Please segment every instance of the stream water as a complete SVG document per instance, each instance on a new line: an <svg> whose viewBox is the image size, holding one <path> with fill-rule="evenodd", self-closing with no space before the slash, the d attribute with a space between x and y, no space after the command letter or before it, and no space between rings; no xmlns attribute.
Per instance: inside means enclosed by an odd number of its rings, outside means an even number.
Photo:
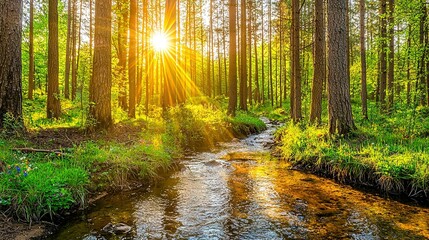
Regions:
<svg viewBox="0 0 429 240"><path fill-rule="evenodd" d="M272 142L275 127L268 122L268 130L244 139L221 144L211 152L197 153L182 160L181 167L156 185L143 190L124 192L100 200L89 211L64 225L51 239L83 239L87 240L104 239L429 239L429 209L401 203L357 190L314 175L292 170L286 162L271 159L268 147ZM101 230L106 224L122 222L132 227L132 231L124 235L110 235Z"/></svg>

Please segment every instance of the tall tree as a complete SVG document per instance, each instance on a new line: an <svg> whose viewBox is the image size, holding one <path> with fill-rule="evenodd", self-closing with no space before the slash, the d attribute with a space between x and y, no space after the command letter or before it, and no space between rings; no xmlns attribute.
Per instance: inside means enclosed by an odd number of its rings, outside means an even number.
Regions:
<svg viewBox="0 0 429 240"><path fill-rule="evenodd" d="M48 57L48 84L47 107L47 118L59 118L61 114L60 96L59 87L59 61L58 38L58 0L49 0L49 22Z"/></svg>
<svg viewBox="0 0 429 240"><path fill-rule="evenodd" d="M381 110L384 111L385 109L386 92L387 74L387 45L386 43L387 35L386 4L387 6L386 0L380 0L380 20L381 24L380 29L381 44L380 49L380 80L379 89L380 97L379 97L381 105Z"/></svg>
<svg viewBox="0 0 429 240"><path fill-rule="evenodd" d="M347 21L346 6L346 1L340 0L329 0L327 6L327 16L328 22L327 26L328 38L328 103L329 125L329 130L331 134L349 134L355 127L353 119L350 98L350 86L347 71L348 66L347 61L347 57L348 53L347 48L347 41L348 33L343 23Z"/></svg>
<svg viewBox="0 0 429 240"><path fill-rule="evenodd" d="M235 116L236 109L237 103L237 66L236 57L237 59L236 53L237 49L236 40L237 35L236 30L236 24L237 4L237 0L229 0L229 31L230 35L229 58L229 77L228 75L229 83L229 96L228 111L228 115Z"/></svg>
<svg viewBox="0 0 429 240"><path fill-rule="evenodd" d="M33 100L33 93L35 86L35 77L34 48L34 0L30 0L30 8L29 31L30 31L29 36L29 65L28 86L28 98L29 100Z"/></svg>
<svg viewBox="0 0 429 240"><path fill-rule="evenodd" d="M96 128L107 128L112 125L111 106L111 47L111 16L112 4L111 0L95 0L95 24L94 43L93 66L93 71L90 83L90 117L94 119Z"/></svg>
<svg viewBox="0 0 429 240"><path fill-rule="evenodd" d="M70 87L69 89L70 83L70 76L71 56L71 50L72 28L71 30L72 23L71 25L72 19L72 0L68 0L67 5L68 5L67 9L67 30L66 51L65 74L64 91L64 95L66 99L70 99Z"/></svg>
<svg viewBox="0 0 429 240"><path fill-rule="evenodd" d="M322 101L323 83L326 77L326 65L325 58L326 60L325 43L325 27L324 4L324 0L315 0L315 18L314 49L314 69L312 91L310 121L314 123L316 122L319 124L321 123L322 109Z"/></svg>
<svg viewBox="0 0 429 240"><path fill-rule="evenodd" d="M292 62L292 81L291 101L292 119L296 122L300 121L302 117L301 106L301 77L300 54L300 4L299 0L292 0L292 31L291 38L292 52L291 50L292 56L291 58Z"/></svg>
<svg viewBox="0 0 429 240"><path fill-rule="evenodd" d="M129 87L129 101L128 116L135 119L136 105L136 92L137 70L137 38L138 32L137 34L138 11L138 4L137 0L130 0L130 5L129 30L130 36L129 54L128 57L129 58L128 65Z"/></svg>
<svg viewBox="0 0 429 240"><path fill-rule="evenodd" d="M22 73L21 52L22 30L22 0L5 0L0 2L0 54L1 58L0 65L0 128L4 128L4 122L7 114L9 114L17 120L15 121L22 123Z"/></svg>
<svg viewBox="0 0 429 240"><path fill-rule="evenodd" d="M240 24L240 45L241 43L240 52L240 66L241 70L240 79L240 109L243 110L247 111L247 33L246 29L247 19L247 11L246 0L241 0L241 4L240 11L241 12L240 19L241 23Z"/></svg>
<svg viewBox="0 0 429 240"><path fill-rule="evenodd" d="M118 63L119 81L118 85L119 89L118 98L118 103L119 107L123 110L127 110L128 108L127 98L126 83L127 78L126 75L127 71L126 67L127 61L127 51L128 29L126 25L128 21L128 4L121 1L117 1L117 8L118 14L117 18L118 26Z"/></svg>
<svg viewBox="0 0 429 240"><path fill-rule="evenodd" d="M365 36L366 32L365 27L365 17L366 13L365 6L365 0L359 0L360 8L360 38L361 70L361 94L362 110L362 114L365 119L368 119L367 102L367 84L366 53L366 40Z"/></svg>
<svg viewBox="0 0 429 240"><path fill-rule="evenodd" d="M164 84L162 101L162 105L164 109L175 105L177 101L176 70L176 0L166 0L166 6L164 22L164 30L168 36L170 45L168 51L163 53L164 75Z"/></svg>
<svg viewBox="0 0 429 240"><path fill-rule="evenodd" d="M393 107L394 97L394 63L395 65L394 57L395 53L394 40L395 36L394 35L394 10L395 8L394 3L395 5L394 0L389 0L389 20L388 18L389 24L388 26L389 30L389 52L388 69L387 94L388 98L387 111L391 111L392 107Z"/></svg>

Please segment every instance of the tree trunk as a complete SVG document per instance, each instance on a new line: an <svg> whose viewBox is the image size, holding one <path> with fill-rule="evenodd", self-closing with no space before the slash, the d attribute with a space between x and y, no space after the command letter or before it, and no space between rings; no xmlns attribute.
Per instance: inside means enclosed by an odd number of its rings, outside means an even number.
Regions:
<svg viewBox="0 0 429 240"><path fill-rule="evenodd" d="M328 22L327 27L328 35L328 102L329 124L329 130L331 134L349 134L355 127L352 115L352 112L350 100L350 89L347 71L348 66L347 63L347 37L348 35L346 27L343 23L346 22L346 2L342 0L329 0L327 6Z"/></svg>
<svg viewBox="0 0 429 240"><path fill-rule="evenodd" d="M128 66L129 86L129 101L128 116L135 119L136 101L136 96L137 64L137 34L138 5L137 0L131 0L130 3L129 31L130 35L129 56Z"/></svg>
<svg viewBox="0 0 429 240"><path fill-rule="evenodd" d="M68 0L67 21L67 31L66 52L65 73L64 91L64 95L66 99L70 99L70 76L71 56L71 50L72 28L71 30L72 25L71 23L73 18L72 13L72 0Z"/></svg>
<svg viewBox="0 0 429 240"><path fill-rule="evenodd" d="M71 55L72 53L71 60L71 79L72 77L71 86L71 100L75 100L77 88L77 45L77 0L72 0L73 4L72 5L72 34Z"/></svg>
<svg viewBox="0 0 429 240"><path fill-rule="evenodd" d="M230 35L229 58L229 98L228 111L228 115L235 116L236 109L237 103L237 77L236 46L236 20L237 4L237 0L229 0L229 29Z"/></svg>
<svg viewBox="0 0 429 240"><path fill-rule="evenodd" d="M34 63L35 65L34 58L34 0L30 0L30 18L29 23L30 21L29 46L29 66L28 87L28 98L29 100L33 100L33 93L35 86L35 78L34 80L35 74L35 68Z"/></svg>
<svg viewBox="0 0 429 240"><path fill-rule="evenodd" d="M380 8L381 28L381 33L380 37L381 37L380 62L380 88L379 92L380 96L381 110L384 111L385 107L386 97L386 93L387 71L387 62L386 58L387 44L386 45L387 31L386 10L386 4L387 6L386 0L381 0L380 4L381 4Z"/></svg>
<svg viewBox="0 0 429 240"><path fill-rule="evenodd" d="M365 33L366 33L365 26L365 0L361 0L359 1L360 7L360 47L361 53L360 51L361 57L361 94L362 114L364 118L364 119L368 119L367 102L367 79L366 58L366 45L365 47L366 42Z"/></svg>
<svg viewBox="0 0 429 240"><path fill-rule="evenodd" d="M164 87L163 100L162 104L163 108L171 107L175 105L177 101L176 71L176 0L166 0L166 6L164 24L164 30L169 38L170 43L171 45L167 53L163 53L163 57L164 59L163 63L164 73Z"/></svg>
<svg viewBox="0 0 429 240"><path fill-rule="evenodd" d="M127 95L126 86L126 80L127 70L126 66L127 62L127 54L128 30L126 24L128 21L128 9L127 5L121 1L117 1L118 14L117 18L118 24L118 61L119 79L118 88L119 86L118 103L119 107L124 111L128 109Z"/></svg>
<svg viewBox="0 0 429 240"><path fill-rule="evenodd" d="M240 77L240 109L246 111L247 111L247 30L246 32L247 26L246 28L247 22L246 24L247 18L247 11L246 0L241 0L241 9L240 7L241 12L240 21L241 21L240 26L240 45L241 43L240 52L240 66L241 70Z"/></svg>
<svg viewBox="0 0 429 240"><path fill-rule="evenodd" d="M323 83L326 77L326 60L325 43L325 27L324 4L324 0L315 0L315 19L314 52L314 69L312 91L311 105L310 122L319 124L321 123L322 109L322 101Z"/></svg>
<svg viewBox="0 0 429 240"><path fill-rule="evenodd" d="M110 127L112 123L111 108L111 83L112 79L111 74L111 20L112 3L111 0L96 0L95 5L95 23L94 46L93 73L90 84L90 102L94 104L90 104L90 116L95 122L95 128L106 128Z"/></svg>
<svg viewBox="0 0 429 240"><path fill-rule="evenodd" d="M49 0L49 29L48 52L48 84L47 107L47 118L59 118L61 114L60 98L59 85L59 62L58 39L58 0Z"/></svg>
<svg viewBox="0 0 429 240"><path fill-rule="evenodd" d="M0 54L1 58L0 65L0 128L5 128L4 122L6 117L13 117L18 123L22 124L22 70L21 53L22 31L22 0L10 0L6 1L0 1Z"/></svg>
<svg viewBox="0 0 429 240"><path fill-rule="evenodd" d="M394 100L394 46L394 0L389 0L389 36L390 40L389 45L389 55L388 76L387 89L388 95L387 93L388 99L387 110L389 113L392 109Z"/></svg>
<svg viewBox="0 0 429 240"><path fill-rule="evenodd" d="M294 122L298 122L302 119L301 104L301 85L300 49L300 7L299 0L292 0L292 76L293 98L292 96L293 105L292 118Z"/></svg>

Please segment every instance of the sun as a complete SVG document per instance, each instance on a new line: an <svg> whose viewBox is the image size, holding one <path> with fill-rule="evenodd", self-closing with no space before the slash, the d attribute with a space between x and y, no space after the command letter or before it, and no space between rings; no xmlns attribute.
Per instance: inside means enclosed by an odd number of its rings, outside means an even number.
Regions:
<svg viewBox="0 0 429 240"><path fill-rule="evenodd" d="M155 51L161 52L166 51L169 47L169 41L168 37L165 33L161 32L155 32L152 36L151 41L152 47L153 47Z"/></svg>

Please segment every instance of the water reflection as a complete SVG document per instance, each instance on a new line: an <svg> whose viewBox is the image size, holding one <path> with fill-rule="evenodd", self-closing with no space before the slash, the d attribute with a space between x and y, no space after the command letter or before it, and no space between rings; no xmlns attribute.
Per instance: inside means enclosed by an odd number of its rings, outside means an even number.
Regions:
<svg viewBox="0 0 429 240"><path fill-rule="evenodd" d="M410 206L352 189L322 178L289 169L288 163L270 159L266 146L270 141L275 128L271 127L264 133L241 140L224 144L216 151L197 154L183 161L183 167L165 180L147 190L120 194L103 199L87 214L65 226L51 239L129 239L429 239L429 209ZM114 236L102 234L101 229L109 222L123 222L133 226L133 234L126 236Z"/></svg>

